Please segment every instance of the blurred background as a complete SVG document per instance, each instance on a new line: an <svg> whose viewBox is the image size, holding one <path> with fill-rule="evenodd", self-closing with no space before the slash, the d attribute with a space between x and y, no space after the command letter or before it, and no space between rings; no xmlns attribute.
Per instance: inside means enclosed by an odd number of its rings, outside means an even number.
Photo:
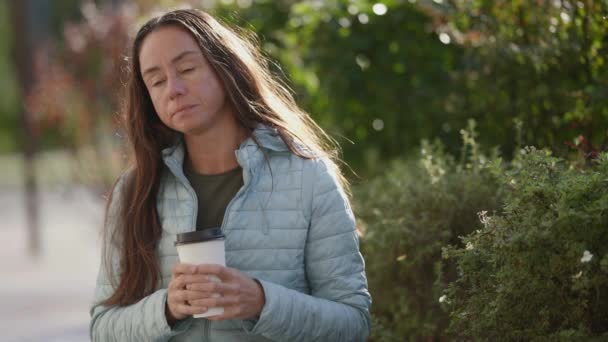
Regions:
<svg viewBox="0 0 608 342"><path fill-rule="evenodd" d="M146 18L168 9L188 6L207 10L227 22L255 32L275 74L289 82L300 105L340 144L351 182L374 304L374 341L485 339L491 329L519 340L557 334L565 339L607 336L608 310L605 304L608 268L606 228L608 211L605 168L598 167L608 146L608 19L608 2L601 0L391 0L379 1L357 0L203 0L193 1L153 0L0 0L0 270L0 340L5 341L88 341L88 311L98 266L105 196L127 161L123 134L117 124L124 59L131 38ZM548 234L536 227L567 227L550 235L565 246L562 250L544 249L559 259L554 273L540 279L529 293L514 295L529 279L501 287L488 280L510 273L505 268L514 252L492 256L510 237L488 245L486 259L498 260L489 267L474 266L475 280L463 276L473 264L475 232L503 230L514 222L515 229L525 229L527 239ZM540 290L573 300L550 303L532 300ZM517 311L509 300L524 299L539 305ZM595 255L576 279L584 251ZM556 313L570 311L575 302L584 308L560 319ZM532 319L529 312L537 312L540 323L518 331ZM565 232L574 226L590 228L576 236ZM488 321L469 322L474 313L483 312ZM537 266L523 267L520 259L515 270L533 273ZM564 226L563 212L573 212L576 217ZM546 287L546 279L558 279L562 287ZM513 249L523 256L531 249ZM582 197L563 197L579 191ZM499 299L491 309L483 305ZM503 333L496 326L510 327Z"/></svg>

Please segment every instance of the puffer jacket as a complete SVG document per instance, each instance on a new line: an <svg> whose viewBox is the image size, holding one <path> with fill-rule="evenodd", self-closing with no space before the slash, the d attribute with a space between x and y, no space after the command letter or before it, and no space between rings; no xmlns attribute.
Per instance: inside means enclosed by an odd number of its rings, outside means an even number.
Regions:
<svg viewBox="0 0 608 342"><path fill-rule="evenodd" d="M190 318L179 322L171 329L165 319L165 307L172 266L179 261L174 243L177 234L194 230L198 208L196 195L183 172L184 146L183 141L161 152L165 165L157 198L157 208L163 231L157 250L163 280L156 291L132 305L107 307L97 303L111 296L114 289L102 261L91 309L90 335L93 341L301 341L364 341L369 334L371 297L368 291L363 259L360 253L354 217L348 202L326 160L322 159L303 159L290 152L276 130L260 125L252 132L259 145L249 138L234 152L243 171L243 186L227 206L222 226L225 236L226 266L238 269L261 283L265 294L266 302L258 319L213 321ZM106 228L113 229L119 204L122 181L118 181L114 191ZM118 270L118 251L110 249L111 266Z"/></svg>

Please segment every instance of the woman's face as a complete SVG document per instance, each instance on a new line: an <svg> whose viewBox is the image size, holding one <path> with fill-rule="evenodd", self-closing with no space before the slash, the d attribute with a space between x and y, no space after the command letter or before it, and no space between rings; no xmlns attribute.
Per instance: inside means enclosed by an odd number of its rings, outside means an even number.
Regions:
<svg viewBox="0 0 608 342"><path fill-rule="evenodd" d="M175 26L165 26L157 29L149 34L143 41L139 52L140 70L141 74L158 116L165 125L184 134L202 134L225 122L227 118L232 112L225 95L223 84L207 61L193 37L182 28Z"/></svg>

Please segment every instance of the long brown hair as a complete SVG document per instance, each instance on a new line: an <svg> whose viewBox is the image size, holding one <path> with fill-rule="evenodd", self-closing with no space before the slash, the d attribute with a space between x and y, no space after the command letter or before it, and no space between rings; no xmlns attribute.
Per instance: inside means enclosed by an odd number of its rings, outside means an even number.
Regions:
<svg viewBox="0 0 608 342"><path fill-rule="evenodd" d="M156 253L157 245L163 233L156 207L156 198L159 188L162 168L161 150L174 143L177 133L162 124L153 106L140 72L139 53L141 45L147 35L160 27L174 25L184 28L197 42L202 52L223 83L228 98L236 110L237 122L251 132L259 122L275 128L292 152L304 158L323 157L329 160L344 190L348 193L348 185L338 167L338 146L295 102L288 88L276 77L269 72L267 59L263 56L250 33L230 28L206 13L198 10L177 10L152 19L142 26L134 39L128 64L125 102L122 117L132 156L131 166L124 175L119 198L109 198L106 219L104 258L108 273L114 282L115 290L111 297L103 301L104 305L128 305L136 302L154 291L161 279L161 272ZM120 201L114 225L108 224L111 201ZM119 265L108 261L111 256L108 247L117 248L119 256ZM119 277L113 276L113 265L121 267Z"/></svg>

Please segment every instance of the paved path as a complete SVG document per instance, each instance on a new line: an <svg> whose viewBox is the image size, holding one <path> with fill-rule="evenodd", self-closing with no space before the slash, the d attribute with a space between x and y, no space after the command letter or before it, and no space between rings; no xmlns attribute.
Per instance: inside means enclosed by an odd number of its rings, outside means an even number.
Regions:
<svg viewBox="0 0 608 342"><path fill-rule="evenodd" d="M42 253L39 259L35 260L27 255L25 215L23 194L18 187L0 187L0 341L6 342L61 341L88 341L88 307L92 297L100 256L100 229L102 224L104 205L102 199L83 188L75 187L62 187L48 188L40 191L41 217Z"/></svg>

